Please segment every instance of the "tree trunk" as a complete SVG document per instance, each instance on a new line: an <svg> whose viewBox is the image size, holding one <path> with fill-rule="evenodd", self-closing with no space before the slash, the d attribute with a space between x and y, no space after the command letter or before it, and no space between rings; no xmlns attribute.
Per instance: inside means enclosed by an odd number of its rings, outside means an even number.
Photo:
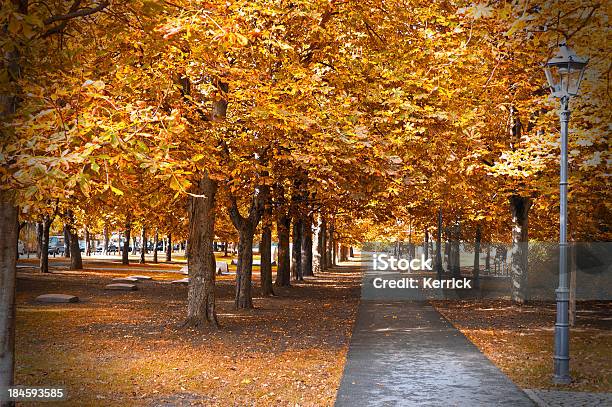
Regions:
<svg viewBox="0 0 612 407"><path fill-rule="evenodd" d="M290 217L285 214L280 214L277 220L277 233L279 242L278 245L278 254L277 275L275 284L278 286L290 286L290 264L289 241Z"/></svg>
<svg viewBox="0 0 612 407"><path fill-rule="evenodd" d="M427 259L429 258L429 233L427 228L425 228L424 236L424 240L423 249L424 258Z"/></svg>
<svg viewBox="0 0 612 407"><path fill-rule="evenodd" d="M340 246L340 261L343 262L348 261L348 247L342 244Z"/></svg>
<svg viewBox="0 0 612 407"><path fill-rule="evenodd" d="M436 259L435 261L436 265L436 269L437 279L440 280L442 279L442 274L443 270L442 263L442 253L441 249L442 241L442 211L441 207L438 211L437 237L436 252Z"/></svg>
<svg viewBox="0 0 612 407"><path fill-rule="evenodd" d="M103 255L108 255L109 251L110 239L108 228L107 226L104 226L103 233L103 249L102 251Z"/></svg>
<svg viewBox="0 0 612 407"><path fill-rule="evenodd" d="M321 213L320 218L320 238L319 242L320 262L320 269L322 272L326 271L328 267L327 260L328 259L327 252L327 224L324 216Z"/></svg>
<svg viewBox="0 0 612 407"><path fill-rule="evenodd" d="M78 237L78 233L76 228L72 222L68 228L69 232L70 250L71 254L70 259L70 270L82 270L83 268L82 258L80 248Z"/></svg>
<svg viewBox="0 0 612 407"><path fill-rule="evenodd" d="M461 278L460 261L460 238L461 240L460 224L458 220L453 227L451 242L452 264L452 274L454 278Z"/></svg>
<svg viewBox="0 0 612 407"><path fill-rule="evenodd" d="M49 242L50 228L52 223L52 219L47 215L43 216L42 229L42 242L41 246L40 269L40 273L49 273Z"/></svg>
<svg viewBox="0 0 612 407"><path fill-rule="evenodd" d="M451 249L450 238L447 231L447 234L444 246L444 252L446 264L446 271L449 273L453 272L452 271L452 256Z"/></svg>
<svg viewBox="0 0 612 407"><path fill-rule="evenodd" d="M87 256L91 256L91 242L89 230L86 227L84 231L85 249L85 253Z"/></svg>
<svg viewBox="0 0 612 407"><path fill-rule="evenodd" d="M172 236L170 232L167 236L166 256L166 262L168 262L172 261Z"/></svg>
<svg viewBox="0 0 612 407"><path fill-rule="evenodd" d="M326 256L326 269L334 266L334 247L335 243L334 238L334 227L333 222L328 225L328 235L326 241L327 241Z"/></svg>
<svg viewBox="0 0 612 407"><path fill-rule="evenodd" d="M302 267L302 276L314 276L313 271L313 241L312 230L313 218L311 214L310 216L306 217L306 221L303 223L302 240L302 251L301 255Z"/></svg>
<svg viewBox="0 0 612 407"><path fill-rule="evenodd" d="M302 241L302 233L303 229L302 226L303 222L300 215L296 215L293 220L293 232L292 251L291 274L294 280L303 280L302 273L301 255Z"/></svg>
<svg viewBox="0 0 612 407"><path fill-rule="evenodd" d="M474 255L473 278L473 284L474 288L479 288L479 283L480 261L481 239L481 228L480 224L477 226L475 238L474 249Z"/></svg>
<svg viewBox="0 0 612 407"><path fill-rule="evenodd" d="M0 299L0 389L12 386L14 382L14 369L15 331L15 309L16 265L17 258L15 248L18 243L18 209L10 203L3 200L0 203ZM13 403L0 401L2 406L9 406Z"/></svg>
<svg viewBox="0 0 612 407"><path fill-rule="evenodd" d="M124 236L124 243L122 251L122 264L127 265L129 264L129 250L131 235L131 222L132 221L128 220L126 222Z"/></svg>
<svg viewBox="0 0 612 407"><path fill-rule="evenodd" d="M6 387L11 387L14 383L15 318L16 261L17 263L16 249L19 240L17 224L18 220L18 208L11 203L10 197L0 193L0 389L4 392ZM20 57L19 52L15 49L4 53L3 68L7 70L9 82L17 82L21 76ZM18 97L14 92L0 94L0 117L4 123L4 116L13 114L17 111ZM12 3L18 13L27 14L28 2L13 0ZM4 407L13 406L14 402L0 401L0 406ZM8 25L3 24L2 37L7 38Z"/></svg>
<svg viewBox="0 0 612 407"><path fill-rule="evenodd" d="M485 265L485 269L487 273L490 273L490 269L491 249L491 242L487 242L489 243L486 243L486 250Z"/></svg>
<svg viewBox="0 0 612 407"><path fill-rule="evenodd" d="M237 202L234 196L230 196L231 200L231 206L229 212L230 217L234 226L239 231L238 260L236 275L236 280L235 305L236 309L248 309L253 308L252 295L252 279L253 243L255 230L261 218L262 212L260 191L254 191L248 215L244 218L240 213Z"/></svg>
<svg viewBox="0 0 612 407"><path fill-rule="evenodd" d="M322 243L321 245L322 237L322 216L318 213L316 217L316 222L314 230L312 237L312 268L313 274L322 272Z"/></svg>
<svg viewBox="0 0 612 407"><path fill-rule="evenodd" d="M270 219L269 218L265 220L262 230L262 237L260 247L261 260L260 273L262 296L274 296L272 278L271 238L272 236L271 228L269 223Z"/></svg>
<svg viewBox="0 0 612 407"><path fill-rule="evenodd" d="M527 298L528 266L528 215L532 202L530 198L513 195L510 199L513 225L512 234L512 267L511 271L512 287L512 300L518 304L524 304Z"/></svg>
<svg viewBox="0 0 612 407"><path fill-rule="evenodd" d="M36 225L36 232L37 248L36 252L37 258L41 259L42 250L43 230L43 226L42 222L37 222Z"/></svg>
<svg viewBox="0 0 612 407"><path fill-rule="evenodd" d="M65 223L64 223L63 227L64 243L64 256L68 258L71 256L71 252L70 247L71 249L70 238L70 234L69 225Z"/></svg>
<svg viewBox="0 0 612 407"><path fill-rule="evenodd" d="M272 277L272 254L271 250L272 236L271 226L272 218L272 210L269 193L269 187L265 186L262 189L262 194L265 200L264 207L262 229L260 248L261 265L260 266L260 281L262 293L263 296L274 296ZM227 241L225 244L225 250L227 253Z"/></svg>
<svg viewBox="0 0 612 407"><path fill-rule="evenodd" d="M147 245L146 226L142 226L141 231L141 242L140 259L139 263L144 265L145 261L145 256L147 248L146 249Z"/></svg>
<svg viewBox="0 0 612 407"><path fill-rule="evenodd" d="M190 198L189 239L190 243L189 248L190 253L187 257L189 274L188 308L186 324L192 326L207 324L217 327L218 323L216 312L215 295L215 286L216 264L213 249L215 218L215 197L218 185L205 174L196 188L195 194L200 196ZM168 238L170 248L171 237L169 233ZM167 255L168 262L170 255L168 250Z"/></svg>
<svg viewBox="0 0 612 407"><path fill-rule="evenodd" d="M254 227L247 222L239 231L238 260L236 275L235 309L248 309L253 308L252 297L252 264L253 254L252 249L254 238Z"/></svg>
<svg viewBox="0 0 612 407"><path fill-rule="evenodd" d="M153 259L153 263L157 264L158 262L158 253L157 249L159 241L159 234L157 228L155 231L154 238Z"/></svg>

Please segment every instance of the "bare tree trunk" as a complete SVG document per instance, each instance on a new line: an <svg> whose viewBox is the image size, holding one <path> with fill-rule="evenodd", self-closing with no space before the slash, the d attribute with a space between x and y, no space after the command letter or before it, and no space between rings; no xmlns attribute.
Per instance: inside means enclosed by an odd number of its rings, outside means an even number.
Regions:
<svg viewBox="0 0 612 407"><path fill-rule="evenodd" d="M165 260L168 262L172 261L172 237L171 233L168 233L167 237L166 256Z"/></svg>
<svg viewBox="0 0 612 407"><path fill-rule="evenodd" d="M326 271L328 267L328 263L327 262L328 258L327 251L328 240L327 231L327 223L325 218L321 213L320 217L321 221L320 226L320 239L319 243L321 260L320 263L320 267L322 272Z"/></svg>
<svg viewBox="0 0 612 407"><path fill-rule="evenodd" d="M510 199L513 223L512 236L513 241L511 257L512 256L511 276L512 280L512 300L518 304L524 304L527 298L528 268L528 215L532 202L530 198L513 195Z"/></svg>
<svg viewBox="0 0 612 407"><path fill-rule="evenodd" d="M235 305L236 309L248 309L253 308L252 295L252 269L254 232L262 216L261 198L258 191L254 191L248 215L245 217L241 216L235 197L231 196L231 206L229 212L232 223L238 231L240 237L238 249L238 262L236 274L236 282Z"/></svg>
<svg viewBox="0 0 612 407"><path fill-rule="evenodd" d="M104 255L108 255L109 251L110 239L108 228L107 226L104 226L103 233L103 247L102 254Z"/></svg>
<svg viewBox="0 0 612 407"><path fill-rule="evenodd" d="M297 213L293 220L293 232L292 251L291 274L294 280L303 280L301 273L302 264L301 263L302 231L302 220L300 215Z"/></svg>
<svg viewBox="0 0 612 407"><path fill-rule="evenodd" d="M82 258L80 248L78 237L78 233L76 228L73 224L69 226L70 240L70 249L71 253L70 260L70 270L82 270L83 268Z"/></svg>
<svg viewBox="0 0 612 407"><path fill-rule="evenodd" d="M40 268L40 273L49 273L49 241L50 229L52 222L52 218L48 215L44 215L42 225L42 243L41 247Z"/></svg>
<svg viewBox="0 0 612 407"><path fill-rule="evenodd" d="M74 224L74 215L72 211L68 211L66 214L68 221L64 226L64 230L68 232L68 236L69 246L71 254L70 259L70 270L82 270L83 266L79 242L77 229Z"/></svg>
<svg viewBox="0 0 612 407"><path fill-rule="evenodd" d="M436 257L436 269L437 279L440 280L442 279L443 266L442 265L442 253L441 249L442 243L442 226L443 222L442 215L442 210L440 207L438 211L437 230L437 234Z"/></svg>
<svg viewBox="0 0 612 407"><path fill-rule="evenodd" d="M302 251L301 255L302 267L302 276L313 276L313 243L312 230L313 218L311 214L310 216L306 217L302 225Z"/></svg>
<svg viewBox="0 0 612 407"><path fill-rule="evenodd" d="M276 286L290 286L290 264L289 241L289 233L291 218L284 213L279 215L277 222L277 233L279 242L278 245L278 258Z"/></svg>
<svg viewBox="0 0 612 407"><path fill-rule="evenodd" d="M446 263L446 271L449 273L453 272L452 271L452 257L451 248L450 237L449 235L450 233L447 228L445 244L444 245L444 252Z"/></svg>
<svg viewBox="0 0 612 407"><path fill-rule="evenodd" d="M42 222L37 222L36 225L36 232L37 248L36 252L37 258L41 259L42 249L43 231L43 227Z"/></svg>
<svg viewBox="0 0 612 407"><path fill-rule="evenodd" d="M485 265L485 269L488 273L492 270L490 268L491 250L491 242L487 242L489 243L486 243L486 250Z"/></svg>
<svg viewBox="0 0 612 407"><path fill-rule="evenodd" d="M85 228L84 231L85 249L85 253L87 256L91 256L91 245L90 234L88 228Z"/></svg>
<svg viewBox="0 0 612 407"><path fill-rule="evenodd" d="M254 228L250 225L245 225L239 230L238 261L236 276L235 309L248 309L253 308L252 295L252 264L253 254L252 249L254 237Z"/></svg>
<svg viewBox="0 0 612 407"><path fill-rule="evenodd" d="M428 228L425 228L424 237L423 252L425 259L428 259L429 257L429 235Z"/></svg>
<svg viewBox="0 0 612 407"><path fill-rule="evenodd" d="M341 244L340 247L340 261L343 262L348 261L348 247L343 244Z"/></svg>
<svg viewBox="0 0 612 407"><path fill-rule="evenodd" d="M71 256L70 232L68 224L64 223L63 227L64 243L64 256L68 258Z"/></svg>
<svg viewBox="0 0 612 407"><path fill-rule="evenodd" d="M329 224L328 231L328 237L327 241L328 245L326 253L327 255L327 267L331 267L335 266L335 247L334 226L333 221Z"/></svg>
<svg viewBox="0 0 612 407"><path fill-rule="evenodd" d="M478 223L476 231L474 247L474 255L473 278L473 283L474 288L479 288L479 277L480 267L481 233L481 227Z"/></svg>
<svg viewBox="0 0 612 407"><path fill-rule="evenodd" d="M316 222L312 239L312 268L313 274L322 272L322 217L319 213L316 216Z"/></svg>
<svg viewBox="0 0 612 407"><path fill-rule="evenodd" d="M260 266L260 281L262 293L263 296L274 296L272 277L272 255L271 251L272 235L271 227L272 217L272 208L270 198L270 191L268 186L261 187L264 203L262 229L260 248L261 263ZM225 249L227 252L227 242Z"/></svg>
<svg viewBox="0 0 612 407"><path fill-rule="evenodd" d="M261 262L260 271L261 287L263 296L273 296L272 270L271 245L271 238L272 234L268 219L262 228L262 237L260 246Z"/></svg>
<svg viewBox="0 0 612 407"><path fill-rule="evenodd" d="M215 200L217 185L206 173L199 182L195 193L199 197L191 197L189 228L190 226L188 264L189 276L188 307L186 324L192 326L199 326L206 324L218 327L218 322L216 313L215 292L216 263L213 250L215 218ZM168 242L172 238L168 234Z"/></svg>
<svg viewBox="0 0 612 407"><path fill-rule="evenodd" d="M147 243L146 227L143 225L141 229L141 243L140 258L139 263L144 265L145 261L146 248L148 241Z"/></svg>
<svg viewBox="0 0 612 407"><path fill-rule="evenodd" d="M158 262L158 249L157 251L159 240L159 235L157 227L155 230L154 239L153 258L153 263L157 264Z"/></svg>
<svg viewBox="0 0 612 407"><path fill-rule="evenodd" d="M14 369L15 327L15 300L16 266L17 258L15 248L18 243L17 223L18 219L18 211L16 207L3 199L0 203L0 297L0 389L13 385ZM0 402L3 407L11 404Z"/></svg>
<svg viewBox="0 0 612 407"><path fill-rule="evenodd" d="M126 221L125 229L124 234L124 243L122 253L122 264L127 265L129 264L129 249L131 237L131 222L129 218Z"/></svg>
<svg viewBox="0 0 612 407"><path fill-rule="evenodd" d="M453 227L451 242L452 264L452 273L453 277L457 278L461 278L460 261L460 238L461 240L460 224L458 220Z"/></svg>

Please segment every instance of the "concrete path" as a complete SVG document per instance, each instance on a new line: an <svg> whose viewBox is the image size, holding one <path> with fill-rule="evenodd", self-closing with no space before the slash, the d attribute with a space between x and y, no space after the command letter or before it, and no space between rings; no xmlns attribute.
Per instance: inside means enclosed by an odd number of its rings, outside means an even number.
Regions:
<svg viewBox="0 0 612 407"><path fill-rule="evenodd" d="M425 301L406 301L362 300L360 305L343 375L336 401L336 406L511 406L534 406L533 402L478 350L465 336L448 322L432 307Z"/></svg>
<svg viewBox="0 0 612 407"><path fill-rule="evenodd" d="M537 389L525 389L525 391L535 402L538 407L580 407L603 406L612 406L612 393L602 393L580 392L564 391Z"/></svg>

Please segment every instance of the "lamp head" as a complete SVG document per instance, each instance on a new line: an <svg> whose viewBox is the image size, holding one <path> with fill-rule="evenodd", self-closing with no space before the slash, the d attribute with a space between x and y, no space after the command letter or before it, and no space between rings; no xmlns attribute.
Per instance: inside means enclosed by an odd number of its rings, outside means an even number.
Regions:
<svg viewBox="0 0 612 407"><path fill-rule="evenodd" d="M574 96L578 94L579 88L589 59L577 55L572 49L565 44L561 44L558 53L545 64L544 70L553 96L560 98Z"/></svg>

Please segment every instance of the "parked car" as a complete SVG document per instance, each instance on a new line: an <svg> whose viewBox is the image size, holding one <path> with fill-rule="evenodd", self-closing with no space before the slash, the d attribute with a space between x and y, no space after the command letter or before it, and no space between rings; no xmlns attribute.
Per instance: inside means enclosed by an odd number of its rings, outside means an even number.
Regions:
<svg viewBox="0 0 612 407"><path fill-rule="evenodd" d="M59 255L63 256L65 251L65 249L63 246L51 247L51 245L48 249L48 254L51 255Z"/></svg>
<svg viewBox="0 0 612 407"><path fill-rule="evenodd" d="M52 236L49 238L49 242L48 251L49 255L63 255L64 253L64 237L62 236Z"/></svg>

